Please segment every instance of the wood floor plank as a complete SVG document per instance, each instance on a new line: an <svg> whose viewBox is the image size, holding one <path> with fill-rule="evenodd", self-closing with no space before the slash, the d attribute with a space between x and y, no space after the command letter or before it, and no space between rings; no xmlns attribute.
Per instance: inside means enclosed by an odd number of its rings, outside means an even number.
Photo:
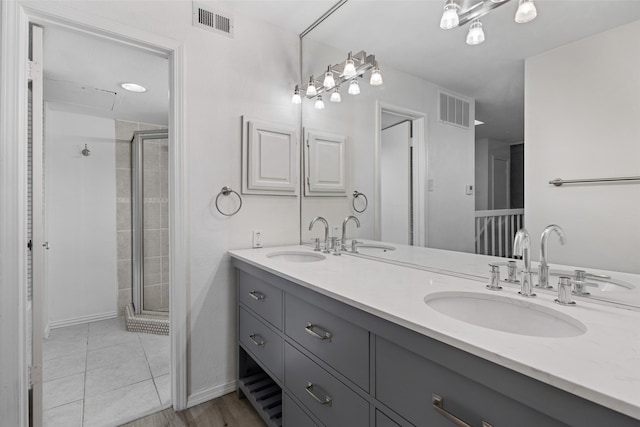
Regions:
<svg viewBox="0 0 640 427"><path fill-rule="evenodd" d="M122 427L266 427L266 425L251 405L247 399L239 399L235 392L176 413L170 408L161 411L123 425Z"/></svg>

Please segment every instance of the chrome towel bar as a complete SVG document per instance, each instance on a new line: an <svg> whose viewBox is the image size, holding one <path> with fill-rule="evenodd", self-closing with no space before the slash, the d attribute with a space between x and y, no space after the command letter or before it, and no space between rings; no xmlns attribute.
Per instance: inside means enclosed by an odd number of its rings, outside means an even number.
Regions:
<svg viewBox="0 0 640 427"><path fill-rule="evenodd" d="M623 177L601 178L583 179L579 179L565 180L561 178L557 178L548 182L553 185L556 186L560 186L564 184L581 183L587 183L610 182L637 181L640 181L640 176L631 176L629 177Z"/></svg>

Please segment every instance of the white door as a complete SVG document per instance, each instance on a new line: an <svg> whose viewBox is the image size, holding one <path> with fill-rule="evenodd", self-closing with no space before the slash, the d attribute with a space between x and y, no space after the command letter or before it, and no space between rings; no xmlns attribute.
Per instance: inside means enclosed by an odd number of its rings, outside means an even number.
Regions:
<svg viewBox="0 0 640 427"><path fill-rule="evenodd" d="M412 244L413 237L412 187L412 159L410 154L411 142L411 121L405 121L381 131L381 154L380 158L381 180L380 196L381 200L381 240L385 242L404 244Z"/></svg>
<svg viewBox="0 0 640 427"><path fill-rule="evenodd" d="M29 66L29 75L31 98L30 107L31 173L31 195L31 289L31 323L30 332L31 354L30 373L31 391L30 395L32 412L31 417L31 426L38 427L42 425L42 349L43 327L42 321L44 280L44 260L45 252L48 248L48 242L44 242L43 213L43 102L42 52L43 28L36 26L32 26L31 37L31 60Z"/></svg>

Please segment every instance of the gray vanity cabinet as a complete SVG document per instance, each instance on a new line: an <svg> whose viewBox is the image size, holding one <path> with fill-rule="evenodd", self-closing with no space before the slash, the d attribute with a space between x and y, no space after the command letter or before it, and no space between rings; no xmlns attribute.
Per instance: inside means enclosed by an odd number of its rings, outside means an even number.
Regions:
<svg viewBox="0 0 640 427"><path fill-rule="evenodd" d="M361 387L364 391L369 391L369 332L343 319L289 294L285 294L285 332L287 336L293 339L310 352L343 374Z"/></svg>
<svg viewBox="0 0 640 427"><path fill-rule="evenodd" d="M640 427L639 421L536 380L308 289L235 258L232 263L238 268L238 341L239 347L238 382L240 388L270 427L421 427L453 427L452 417L456 417L474 427L481 427L483 422L494 427L529 427L590 426ZM441 400L434 405L434 396Z"/></svg>
<svg viewBox="0 0 640 427"><path fill-rule="evenodd" d="M441 398L443 409L473 426L481 426L483 421L493 426L543 427L558 427L566 425L515 401L480 384L472 381L429 360L386 340L379 338L376 342L376 398L402 415L415 426L452 426L451 422L433 408L433 392Z"/></svg>
<svg viewBox="0 0 640 427"><path fill-rule="evenodd" d="M278 329L282 331L283 307L283 295L282 290L243 271L239 271L239 302L254 312L274 326Z"/></svg>
<svg viewBox="0 0 640 427"><path fill-rule="evenodd" d="M292 399L287 393L284 393L284 425L294 427L320 427L320 425L314 422Z"/></svg>
<svg viewBox="0 0 640 427"><path fill-rule="evenodd" d="M244 345L245 349L255 356L269 372L278 380L282 382L284 378L283 371L283 339L247 310L241 307L239 311L239 342Z"/></svg>
<svg viewBox="0 0 640 427"><path fill-rule="evenodd" d="M285 387L296 397L319 419L327 426L369 427L369 403L302 353L287 343L285 347Z"/></svg>

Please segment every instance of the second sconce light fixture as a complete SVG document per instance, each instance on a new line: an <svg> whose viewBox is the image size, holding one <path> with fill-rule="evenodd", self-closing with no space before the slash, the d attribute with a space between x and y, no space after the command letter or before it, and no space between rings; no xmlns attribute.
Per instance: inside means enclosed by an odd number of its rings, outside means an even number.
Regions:
<svg viewBox="0 0 640 427"><path fill-rule="evenodd" d="M379 86L383 84L382 76L377 62L374 55L367 55L365 51L361 51L355 54L349 53L346 60L341 63L328 66L322 81L316 80L313 75L310 76L309 81L304 91L306 99L315 99L314 107L317 109L322 109L326 107L322 98L322 93L331 93L329 101L337 103L341 102L342 98L339 90L342 84L349 82L347 94L356 95L360 93L358 78L363 77L365 73L371 71L369 82L370 86ZM299 104L302 102L302 98L300 85L296 85L294 91L292 98L292 103Z"/></svg>

